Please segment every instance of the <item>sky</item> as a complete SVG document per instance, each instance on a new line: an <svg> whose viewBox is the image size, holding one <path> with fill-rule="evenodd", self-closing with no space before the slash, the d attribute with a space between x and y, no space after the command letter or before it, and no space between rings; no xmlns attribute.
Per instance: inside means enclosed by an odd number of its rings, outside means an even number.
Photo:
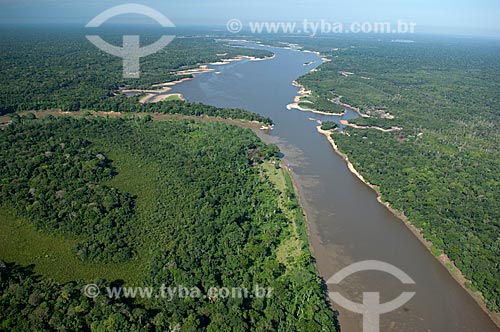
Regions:
<svg viewBox="0 0 500 332"><path fill-rule="evenodd" d="M253 21L301 21L305 19L318 21L323 19L332 22L350 23L355 22L395 22L399 20L417 23L417 31L427 32L452 31L458 33L469 34L480 33L500 36L500 0L327 0L159 0L132 0L128 1L116 0L0 0L0 23L71 23L84 24L104 10L119 4L136 3L147 5L161 12L178 26L189 25L224 25L229 20L235 18L244 22Z"/></svg>

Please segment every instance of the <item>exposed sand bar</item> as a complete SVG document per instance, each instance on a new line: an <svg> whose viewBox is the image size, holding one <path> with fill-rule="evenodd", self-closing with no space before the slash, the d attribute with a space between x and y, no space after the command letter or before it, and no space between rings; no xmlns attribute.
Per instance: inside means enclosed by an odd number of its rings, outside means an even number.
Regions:
<svg viewBox="0 0 500 332"><path fill-rule="evenodd" d="M301 89L298 91L298 95L294 98L294 102L286 106L287 109L290 110L294 109L302 111L325 115L334 116L342 116L346 113L345 112L341 113L333 113L321 111L312 108L310 109L301 107L299 103L308 103L313 104L312 102L308 101L302 101L302 98L310 96L313 93L309 90L306 90L304 86L300 84L296 81L292 81L292 85Z"/></svg>
<svg viewBox="0 0 500 332"><path fill-rule="evenodd" d="M285 107L289 110L295 109L297 110L319 114L330 116L341 116L345 114L346 113L332 113L320 111L313 109L307 109L300 106L299 103L294 102L294 103L289 104Z"/></svg>
<svg viewBox="0 0 500 332"><path fill-rule="evenodd" d="M166 94L165 97L162 96L173 88L171 87L186 81L192 80L194 78L185 78L175 81L158 84L152 85L152 88L159 88L157 89L123 89L119 91L126 94L129 93L146 94L139 101L140 103L157 102L163 100L172 96L177 95L180 99L184 99L181 94Z"/></svg>
<svg viewBox="0 0 500 332"><path fill-rule="evenodd" d="M173 97L177 99L185 101L185 100L184 96L180 93L173 93L169 94L161 94L152 96L147 102L154 103L172 98Z"/></svg>
<svg viewBox="0 0 500 332"><path fill-rule="evenodd" d="M263 61L267 60L274 59L276 55L274 54L271 56L267 57L259 58L252 56L237 56L233 58L225 59L221 59L221 61L212 63L209 64L211 65L225 65L234 62L243 60L258 61Z"/></svg>

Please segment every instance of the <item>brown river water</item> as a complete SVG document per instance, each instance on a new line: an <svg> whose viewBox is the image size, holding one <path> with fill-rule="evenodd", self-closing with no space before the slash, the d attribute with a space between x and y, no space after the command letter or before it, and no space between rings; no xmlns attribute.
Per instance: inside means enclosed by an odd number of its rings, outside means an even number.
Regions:
<svg viewBox="0 0 500 332"><path fill-rule="evenodd" d="M221 66L217 65L209 66L216 71L200 74L193 80L177 85L168 93L182 93L187 100L223 107L238 107L271 117L275 123L275 129L270 132L258 132L260 137L279 146L284 155L284 161L292 171L308 221L310 234L309 238L319 271L325 281L341 269L353 263L368 260L378 260L392 264L406 273L415 281L415 285L406 285L391 275L376 271L357 272L338 284L328 286L329 291L337 291L354 302L362 302L364 292L379 292L382 304L399 296L403 291L416 292L415 296L402 307L380 316L380 331L421 331L454 332L464 331L491 332L500 331L474 300L453 278L406 226L377 201L377 194L364 184L349 171L344 160L334 152L326 138L316 131L317 123L309 119L336 121L356 117L355 112L349 111L343 118L287 109L286 105L293 102L298 90L291 82L321 64L321 58L314 54L288 49L268 47L254 44L245 44L246 46L267 49L276 54L275 58L264 61L244 60ZM333 308L338 311L342 331L355 332L362 331L362 315L351 312L334 303Z"/></svg>

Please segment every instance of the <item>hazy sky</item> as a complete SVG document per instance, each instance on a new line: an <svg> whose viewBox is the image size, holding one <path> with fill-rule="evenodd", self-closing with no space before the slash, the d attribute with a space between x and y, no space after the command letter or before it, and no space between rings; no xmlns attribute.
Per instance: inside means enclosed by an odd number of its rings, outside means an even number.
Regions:
<svg viewBox="0 0 500 332"><path fill-rule="evenodd" d="M455 31L465 33L484 32L500 35L500 0L330 0L244 0L151 0L147 1L93 0L1 0L0 22L70 22L81 23L86 22L102 11L115 5L133 2L147 5L162 12L177 25L196 24L224 24L228 19L237 18L243 21L251 20L255 21L272 20L276 21L315 20L323 19L334 22L374 22L385 21L394 22L399 19L415 22L421 30L429 31L430 27L441 28L450 28Z"/></svg>

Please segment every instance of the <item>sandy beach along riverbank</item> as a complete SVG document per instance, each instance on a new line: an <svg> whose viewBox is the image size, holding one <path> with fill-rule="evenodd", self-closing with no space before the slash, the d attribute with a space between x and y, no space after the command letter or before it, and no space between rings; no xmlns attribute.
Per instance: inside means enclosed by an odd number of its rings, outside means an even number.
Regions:
<svg viewBox="0 0 500 332"><path fill-rule="evenodd" d="M471 283L456 266L452 260L444 253L442 253L438 256L434 255L435 250L433 244L425 238L420 229L410 222L404 212L397 210L391 207L390 203L383 200L382 195L378 187L368 182L356 169L347 155L341 152L331 135L332 135L333 131L328 131L321 129L321 126L317 126L317 131L326 137L337 154L344 159L350 172L366 185L376 192L378 202L386 207L389 211L406 225L406 226L428 250L448 271L455 281L459 283L478 304L481 308L492 320L500 329L500 314L492 312L488 309L480 292L474 292L466 286L466 283Z"/></svg>

